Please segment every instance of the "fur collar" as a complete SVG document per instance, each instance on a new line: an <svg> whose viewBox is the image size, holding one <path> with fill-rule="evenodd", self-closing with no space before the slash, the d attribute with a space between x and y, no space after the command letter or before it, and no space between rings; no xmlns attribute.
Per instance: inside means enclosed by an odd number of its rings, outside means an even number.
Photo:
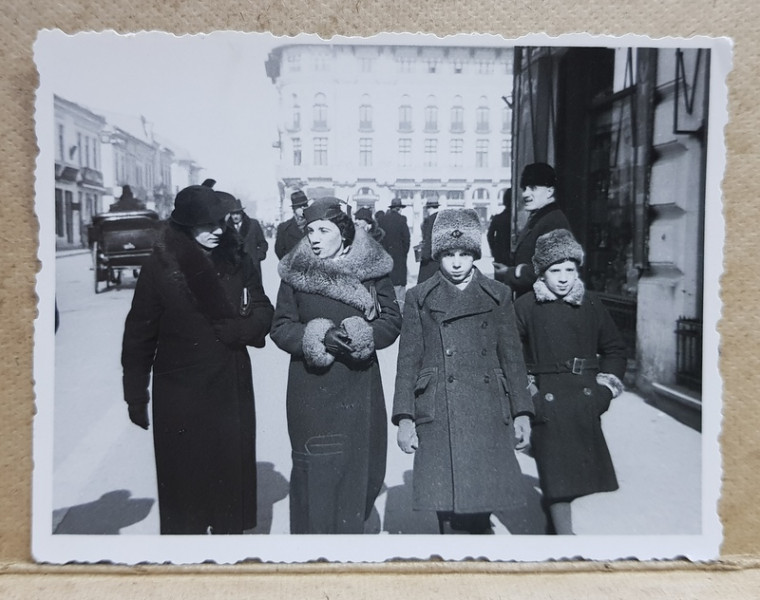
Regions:
<svg viewBox="0 0 760 600"><path fill-rule="evenodd" d="M393 261L383 248L364 231L357 228L354 241L347 253L334 259L321 259L313 254L307 237L303 238L290 253L283 257L278 267L280 278L298 291L316 294L343 302L368 314L375 307L374 298L362 282L383 277L392 271Z"/></svg>
<svg viewBox="0 0 760 600"><path fill-rule="evenodd" d="M570 291L563 299L566 303L576 306L582 305L585 293L585 285L579 277L576 281L573 287ZM544 281L538 279L533 285L534 294L538 303L552 302L558 300L557 296L549 290Z"/></svg>
<svg viewBox="0 0 760 600"><path fill-rule="evenodd" d="M232 265L217 265L213 253L207 253L188 235L167 225L156 242L154 251L168 273L169 281L182 289L199 311L211 320L235 317L236 312L219 280L219 271L234 269Z"/></svg>

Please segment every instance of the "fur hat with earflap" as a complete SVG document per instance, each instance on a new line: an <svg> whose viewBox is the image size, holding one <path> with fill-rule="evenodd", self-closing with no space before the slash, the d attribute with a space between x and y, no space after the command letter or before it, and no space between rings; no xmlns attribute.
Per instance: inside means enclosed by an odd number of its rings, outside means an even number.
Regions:
<svg viewBox="0 0 760 600"><path fill-rule="evenodd" d="M543 235L538 238L535 248L535 252L532 258L533 267L536 275L542 275L551 265L568 260L574 260L580 267L583 263L584 257L584 251L580 244L576 241L571 232L566 229L557 229Z"/></svg>
<svg viewBox="0 0 760 600"><path fill-rule="evenodd" d="M432 230L432 257L438 261L443 253L452 250L461 250L469 252L477 259L481 259L481 229L480 220L476 212L472 209L449 209L438 212Z"/></svg>

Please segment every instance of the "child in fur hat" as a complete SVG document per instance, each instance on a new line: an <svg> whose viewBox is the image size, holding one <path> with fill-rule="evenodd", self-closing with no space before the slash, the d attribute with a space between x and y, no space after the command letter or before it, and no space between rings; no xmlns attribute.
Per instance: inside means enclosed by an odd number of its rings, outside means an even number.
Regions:
<svg viewBox="0 0 760 600"><path fill-rule="evenodd" d="M601 426L600 416L608 409L611 399L621 393L626 360L625 346L615 325L601 301L585 288L578 274L584 258L583 249L568 230L559 228L538 238L532 262L538 278L531 293L521 296L515 303L518 327L524 348L527 367L532 379L536 412L531 440L545 502L556 534L573 534L571 504L573 499L593 493L616 490L618 486L614 469Z"/></svg>
<svg viewBox="0 0 760 600"><path fill-rule="evenodd" d="M526 446L530 436L530 420L533 410L515 319L511 292L508 287L482 275L472 263L481 256L481 231L478 217L474 210L445 210L439 213L432 228L432 255L440 264L440 270L407 293L399 349L392 421L398 428L397 442L405 453L414 453L413 506L415 510L437 511L441 534L447 521L453 529L473 533L491 533L490 513L522 506L526 501L519 484L521 473L514 450Z"/></svg>

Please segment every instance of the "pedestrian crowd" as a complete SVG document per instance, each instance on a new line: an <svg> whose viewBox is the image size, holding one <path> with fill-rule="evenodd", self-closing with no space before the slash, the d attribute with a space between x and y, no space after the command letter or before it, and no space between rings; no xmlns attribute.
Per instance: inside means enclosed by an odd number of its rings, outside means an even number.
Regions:
<svg viewBox="0 0 760 600"><path fill-rule="evenodd" d="M581 280L584 252L555 198L556 176L552 166L538 162L524 168L520 181L527 222L511 244L511 189L504 194L505 211L492 220L487 237L494 263L494 279L485 275L474 265L481 257L481 222L474 209L440 209L437 198L426 198L421 243L414 249L420 268L416 285L406 290L410 236L402 199L395 197L384 215L362 206L352 217L346 202L333 197L308 198L300 189L291 194L293 217L277 226L275 246L281 283L273 307L262 286L261 266L269 247L261 223L247 215L236 196L214 189L214 180L180 190L149 261L142 268L125 326L122 353L124 395L132 423L153 431L161 534L241 534L256 527L257 498L254 390L248 347L263 348L267 337L290 357L285 402L292 461L289 501L291 533L362 533L385 480L388 420L395 426L399 450L413 455L412 509L436 513L440 532L492 533L492 513L523 508L527 502L516 452L530 452L535 457L550 534L572 534L573 499L618 488L615 473L599 419L623 388L626 348L606 308ZM399 342L392 410L388 416L377 352Z"/></svg>

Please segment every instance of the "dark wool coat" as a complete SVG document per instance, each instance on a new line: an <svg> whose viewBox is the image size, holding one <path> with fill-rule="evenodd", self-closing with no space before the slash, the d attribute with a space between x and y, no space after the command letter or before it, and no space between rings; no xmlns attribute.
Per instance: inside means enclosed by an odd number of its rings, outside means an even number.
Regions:
<svg viewBox="0 0 760 600"><path fill-rule="evenodd" d="M238 230L232 221L228 221L228 227L236 232L238 236L243 249L251 264L261 278L261 267L260 263L265 260L269 245L266 239L262 228L259 222L242 212L242 219Z"/></svg>
<svg viewBox="0 0 760 600"><path fill-rule="evenodd" d="M322 259L314 255L306 238L280 262L279 271L282 280L278 296L271 337L280 348L291 355L287 394L287 415L293 462L290 486L290 520L292 533L361 533L384 481L387 445L387 418L380 372L375 351L391 345L400 333L401 319L389 274L392 264L390 256L362 230L357 229L355 239L347 254L334 259ZM343 324L353 343L354 351L351 356L336 358L325 349L324 336L329 327Z"/></svg>
<svg viewBox="0 0 760 600"><path fill-rule="evenodd" d="M410 235L406 217L395 210L389 210L379 223L385 234L381 242L383 247L391 257L393 261L393 267L390 275L394 286L406 286L407 280L407 258L410 247Z"/></svg>
<svg viewBox="0 0 760 600"><path fill-rule="evenodd" d="M511 247L511 235L510 212L506 208L505 210L493 216L489 225L487 235L487 239L493 260L506 265L510 263Z"/></svg>
<svg viewBox="0 0 760 600"><path fill-rule="evenodd" d="M597 492L615 490L618 486L613 466L601 427L600 417L609 407L609 391L600 388L600 384L613 391L614 397L623 391L622 381L626 363L625 346L611 317L599 299L586 290L580 279L565 299L558 299L540 279L534 286L534 292L518 299L514 305L529 371L547 370L540 368L578 358L598 358L600 366L582 370L578 375L565 369L559 373L538 373L534 375L538 391L534 398L536 413L531 439L544 495L551 500L569 499Z"/></svg>
<svg viewBox="0 0 760 600"><path fill-rule="evenodd" d="M275 253L280 260L297 245L300 240L304 237L305 232L297 223L295 217L291 217L290 219L278 225L276 233L275 246Z"/></svg>
<svg viewBox="0 0 760 600"><path fill-rule="evenodd" d="M504 283L510 286L518 297L530 291L537 277L532 264L532 258L535 252L536 241L540 236L557 229L565 229L570 230L570 224L565 215L556 203L552 202L531 214L523 230L520 232L507 275L498 279ZM517 277L515 268L519 265L523 265L519 277Z"/></svg>
<svg viewBox="0 0 760 600"><path fill-rule="evenodd" d="M245 345L263 346L274 310L262 290L260 280L242 264L216 263L186 234L168 227L160 238L151 257L142 268L125 326L122 356L125 401L137 405L148 401L148 385L152 370L152 419L162 534L204 534L211 528L212 533L239 533L256 525L255 413L250 359ZM247 310L242 303L244 287L250 301Z"/></svg>
<svg viewBox="0 0 760 600"><path fill-rule="evenodd" d="M433 276L439 269L440 263L432 258L432 230L438 213L437 212L427 216L424 220L421 228L422 238L422 247L420 263L420 269L418 275L417 284L421 283Z"/></svg>
<svg viewBox="0 0 760 600"><path fill-rule="evenodd" d="M464 290L459 290L439 273L407 293L399 351L392 421L396 424L406 415L414 417L419 443L414 459L413 486L413 508L419 510L454 511L458 513L489 512L523 505L525 500L519 480L521 473L515 454L514 418L523 414L533 416L533 406L527 388L528 380L517 330L510 289L475 270L473 279Z"/></svg>

